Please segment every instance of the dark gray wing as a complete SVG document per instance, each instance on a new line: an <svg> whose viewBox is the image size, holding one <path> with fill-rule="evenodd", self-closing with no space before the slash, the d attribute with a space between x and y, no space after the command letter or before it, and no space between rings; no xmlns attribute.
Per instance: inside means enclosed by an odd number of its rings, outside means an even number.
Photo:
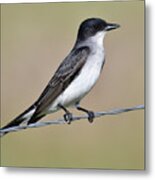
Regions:
<svg viewBox="0 0 155 180"><path fill-rule="evenodd" d="M55 74L49 82L47 86L39 98L36 103L37 108L34 114L30 120L30 121L28 122L33 123L40 119L39 117L42 117L48 108L52 103L68 86L72 81L78 74L85 63L90 52L90 51L89 47L88 47L84 46L86 47L81 47L76 50L72 50L71 52L65 59L61 64L57 70Z"/></svg>

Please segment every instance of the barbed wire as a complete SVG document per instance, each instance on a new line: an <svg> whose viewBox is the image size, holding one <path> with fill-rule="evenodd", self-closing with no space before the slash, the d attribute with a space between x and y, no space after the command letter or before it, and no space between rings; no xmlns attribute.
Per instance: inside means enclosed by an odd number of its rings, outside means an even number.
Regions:
<svg viewBox="0 0 155 180"><path fill-rule="evenodd" d="M6 134L13 132L15 132L31 128L37 128L51 125L55 125L66 124L66 120L65 122L64 118L59 118L61 119L57 119L43 122L38 122L33 124L25 125L16 126L4 129L0 129L0 137L4 136ZM94 119L102 116L109 115L116 115L118 114L127 112L132 111L144 109L144 105L137 105L137 106L125 108L113 109L108 111L96 112L94 114ZM80 120L88 119L88 115L84 115L80 116L73 116L72 122Z"/></svg>

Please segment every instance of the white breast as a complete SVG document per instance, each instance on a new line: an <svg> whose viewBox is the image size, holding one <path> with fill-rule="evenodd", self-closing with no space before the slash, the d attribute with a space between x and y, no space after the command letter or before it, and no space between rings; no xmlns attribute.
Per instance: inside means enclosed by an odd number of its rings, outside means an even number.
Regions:
<svg viewBox="0 0 155 180"><path fill-rule="evenodd" d="M76 79L72 81L72 82L66 89L54 102L50 108L50 111L54 111L57 110L57 106L60 102L63 106L67 106L72 105L79 101L92 89L100 75L102 67L104 60L103 38L103 33L102 36L102 38L101 33L98 38L98 42L93 42L94 47L92 47L92 52L88 58L85 64L80 73L76 78ZM95 38L95 36L93 40L92 38L91 41L94 41ZM102 39L102 43L101 40L101 38Z"/></svg>

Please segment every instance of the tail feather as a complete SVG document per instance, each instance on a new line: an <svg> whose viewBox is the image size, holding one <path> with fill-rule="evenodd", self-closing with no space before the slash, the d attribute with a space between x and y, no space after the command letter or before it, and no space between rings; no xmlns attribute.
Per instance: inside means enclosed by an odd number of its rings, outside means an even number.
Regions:
<svg viewBox="0 0 155 180"><path fill-rule="evenodd" d="M16 126L18 126L23 122L29 120L35 111L36 107L37 106L33 105L31 106L25 111L13 120L3 127L1 128L2 130L8 128Z"/></svg>

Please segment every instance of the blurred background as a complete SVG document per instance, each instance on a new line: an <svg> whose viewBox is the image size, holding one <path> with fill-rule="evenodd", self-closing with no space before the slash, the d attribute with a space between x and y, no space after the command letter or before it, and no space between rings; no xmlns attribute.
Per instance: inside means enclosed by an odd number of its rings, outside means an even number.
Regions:
<svg viewBox="0 0 155 180"><path fill-rule="evenodd" d="M102 18L109 22L117 23L121 25L119 29L109 32L106 37L104 43L106 54L106 62L101 76L95 87L81 102L82 106L95 111L104 111L115 108L120 108L134 106L140 104L144 104L144 1L126 1L124 2L92 2L70 3L54 3L32 4L5 4L1 5L1 126L6 124L22 112L36 100L54 73L60 63L69 52L74 44L77 34L78 27L81 22L87 18L94 17ZM70 168L90 168L123 169L144 169L144 110L112 116L106 116L95 120L93 124L90 124L86 121L75 122L70 125L51 126L11 133L1 138L1 166L31 167L47 167ZM63 110L46 117L41 121L55 119L63 116ZM79 114L76 110L70 109L75 115Z"/></svg>

